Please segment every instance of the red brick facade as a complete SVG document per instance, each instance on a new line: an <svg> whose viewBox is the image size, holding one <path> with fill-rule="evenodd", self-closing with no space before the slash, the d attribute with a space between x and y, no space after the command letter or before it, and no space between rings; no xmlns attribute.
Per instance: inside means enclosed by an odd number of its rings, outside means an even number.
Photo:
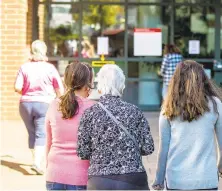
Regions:
<svg viewBox="0 0 222 191"><path fill-rule="evenodd" d="M33 0L1 0L1 12L0 17L1 29L1 33L0 40L1 38L0 63L0 72L1 70L0 86L1 100L0 105L1 111L0 115L2 120L11 120L20 119L18 110L19 102L19 95L14 92L14 82L17 71L21 64L22 64L27 60L28 52L27 46L29 47L32 40L32 6Z"/></svg>

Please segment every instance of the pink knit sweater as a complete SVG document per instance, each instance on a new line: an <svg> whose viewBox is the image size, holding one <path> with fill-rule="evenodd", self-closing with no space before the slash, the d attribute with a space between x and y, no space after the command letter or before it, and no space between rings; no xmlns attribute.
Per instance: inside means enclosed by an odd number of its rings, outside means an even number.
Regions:
<svg viewBox="0 0 222 191"><path fill-rule="evenodd" d="M79 110L78 114L71 119L67 120L62 120L62 114L58 110L58 105L59 101L58 99L53 101L50 106L46 116L46 132L47 136L46 149L46 181L59 183L73 185L87 185L89 161L85 160L80 160L77 155L76 148L77 150L77 136L79 123L82 115L85 110L90 107L94 104L94 102L84 98L78 98Z"/></svg>

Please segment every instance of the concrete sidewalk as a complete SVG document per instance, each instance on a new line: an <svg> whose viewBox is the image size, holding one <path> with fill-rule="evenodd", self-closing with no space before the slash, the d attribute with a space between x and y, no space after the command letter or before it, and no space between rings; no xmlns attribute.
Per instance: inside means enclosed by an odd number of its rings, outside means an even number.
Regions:
<svg viewBox="0 0 222 191"><path fill-rule="evenodd" d="M1 125L1 182L1 190L41 190L45 190L44 181L44 176L37 176L30 170L30 166L32 161L32 157L31 153L28 148L27 139L27 133L25 127L21 121L12 121L8 122L2 122Z"/></svg>
<svg viewBox="0 0 222 191"><path fill-rule="evenodd" d="M7 122L2 122L1 125L1 171L1 186L0 190L11 190L45 190L45 176L37 176L30 170L31 160L31 154L28 149L27 142L27 133L25 127L21 121L9 121ZM148 173L149 182L151 183L153 181L155 173L157 155L158 145L158 113L146 113L146 117L147 117L151 127L152 134L154 138L155 144L155 151L153 155L148 157L144 157L143 159L146 169ZM222 180L219 187L222 189Z"/></svg>

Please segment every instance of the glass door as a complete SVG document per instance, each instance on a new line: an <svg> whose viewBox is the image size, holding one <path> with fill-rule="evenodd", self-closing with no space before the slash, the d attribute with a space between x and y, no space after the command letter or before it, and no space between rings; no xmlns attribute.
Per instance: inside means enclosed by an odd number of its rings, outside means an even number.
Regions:
<svg viewBox="0 0 222 191"><path fill-rule="evenodd" d="M159 108L161 104L161 80L158 74L162 60L162 56L156 57L138 57L134 56L133 44L134 32L134 28L161 28L162 32L162 45L170 43L171 29L171 14L171 6L149 5L136 5L130 6L129 4L128 9L128 18L127 23L129 32L128 41L128 81L127 85L129 97L130 101L137 105L141 108L146 110L149 109L154 110Z"/></svg>

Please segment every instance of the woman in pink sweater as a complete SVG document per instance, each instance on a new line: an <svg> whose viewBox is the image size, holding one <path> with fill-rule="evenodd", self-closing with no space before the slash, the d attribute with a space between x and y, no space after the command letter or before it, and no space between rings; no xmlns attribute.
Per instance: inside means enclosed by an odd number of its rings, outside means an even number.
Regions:
<svg viewBox="0 0 222 191"><path fill-rule="evenodd" d="M47 134L46 149L46 184L47 190L85 190L86 188L88 178L87 175L89 164L89 160L81 160L77 155L77 133L80 119L85 110L93 105L93 101L87 99L91 90L93 79L93 70L88 64L79 62L68 65L65 71L64 81L66 88L66 93L58 99L53 101L50 106L46 116L46 130Z"/></svg>
<svg viewBox="0 0 222 191"><path fill-rule="evenodd" d="M26 127L28 134L28 146L32 153L33 157L33 164L31 168L36 174L41 175L44 173L42 166L42 161L44 157L45 151L45 119L46 113L51 102L56 96L59 97L64 93L64 89L61 78L56 68L51 64L47 62L48 59L46 55L47 51L47 46L43 41L37 40L32 43L31 50L32 48L32 54L30 60L22 65L18 71L14 86L16 92L21 94L19 109L20 115Z"/></svg>

